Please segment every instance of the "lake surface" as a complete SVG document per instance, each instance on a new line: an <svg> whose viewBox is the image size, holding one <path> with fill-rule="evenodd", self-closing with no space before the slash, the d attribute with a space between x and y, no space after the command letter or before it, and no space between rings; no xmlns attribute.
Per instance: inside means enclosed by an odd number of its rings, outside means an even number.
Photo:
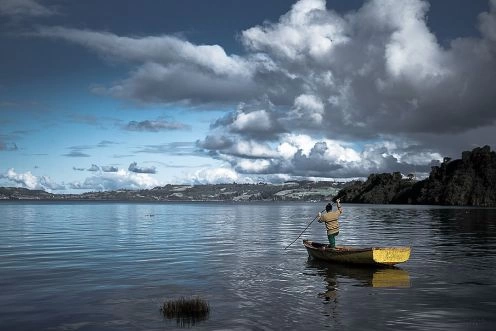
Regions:
<svg viewBox="0 0 496 331"><path fill-rule="evenodd" d="M0 207L0 330L168 330L189 327L195 330L320 330L324 329L411 330L494 330L496 323L496 209L450 208L423 206L344 205L338 244L365 246L412 245L411 259L396 269L351 268L310 261L300 239L284 251L323 207L324 203L176 203L154 204L114 203L51 203L1 202ZM197 295L209 302L211 311L207 319L192 324L165 319L159 310L164 300ZM327 241L324 225L314 222L302 237L322 242Z"/></svg>

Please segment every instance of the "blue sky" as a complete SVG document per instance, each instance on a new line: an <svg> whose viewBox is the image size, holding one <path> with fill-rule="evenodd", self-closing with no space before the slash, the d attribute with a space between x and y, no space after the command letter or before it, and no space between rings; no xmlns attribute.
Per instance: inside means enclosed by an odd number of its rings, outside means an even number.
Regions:
<svg viewBox="0 0 496 331"><path fill-rule="evenodd" d="M234 182L278 182L294 179L345 179L363 177L376 172L428 173L430 166L446 156L459 157L462 151L485 145L495 146L496 66L496 0L455 1L389 0L351 1L311 0L289 1L234 0L130 1L0 0L0 185L25 187L56 192L148 188L168 184L192 184Z"/></svg>

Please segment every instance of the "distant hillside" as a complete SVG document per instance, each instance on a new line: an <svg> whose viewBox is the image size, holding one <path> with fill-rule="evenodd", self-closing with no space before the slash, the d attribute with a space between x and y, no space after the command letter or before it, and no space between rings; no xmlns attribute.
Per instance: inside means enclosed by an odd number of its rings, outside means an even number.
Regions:
<svg viewBox="0 0 496 331"><path fill-rule="evenodd" d="M496 207L496 153L487 146L469 151L463 152L461 159L453 160L446 158L440 166L433 167L429 177L421 181L416 181L412 178L404 178L399 172L378 174L371 174L366 181L355 181L350 183L330 182L295 181L282 184L249 184L185 185L168 185L147 190L125 190L83 193L84 194L53 194L38 190L0 187L0 200L73 200L96 201L323 201L335 196L340 196L343 202L383 204L425 204L492 207Z"/></svg>
<svg viewBox="0 0 496 331"><path fill-rule="evenodd" d="M54 195L41 190L31 190L24 188L0 187L0 199L3 200L7 199L14 200L18 200L23 199L21 200L36 199L36 200L43 199L52 199Z"/></svg>
<svg viewBox="0 0 496 331"><path fill-rule="evenodd" d="M471 151L462 152L462 159L452 160L446 157L440 166L433 167L429 177L424 180L417 182L411 179L402 178L401 173L385 174L371 174L365 182L355 182L342 189L338 194L344 202L395 204L424 204L491 207L496 206L496 154L488 145Z"/></svg>
<svg viewBox="0 0 496 331"><path fill-rule="evenodd" d="M22 188L8 188L0 187L0 200L72 200L95 201L319 201L326 200L336 195L339 190L344 187L344 183L338 182L329 182L295 181L282 184L269 184L265 183L253 184L239 184L235 183L229 184L203 185L168 185L147 190L125 190L94 192L79 194L53 194L38 190L30 190Z"/></svg>

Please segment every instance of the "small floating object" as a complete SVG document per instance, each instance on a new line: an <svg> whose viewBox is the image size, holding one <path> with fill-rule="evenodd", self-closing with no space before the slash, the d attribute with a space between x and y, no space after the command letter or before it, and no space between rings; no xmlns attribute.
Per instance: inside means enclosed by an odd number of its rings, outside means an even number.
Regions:
<svg viewBox="0 0 496 331"><path fill-rule="evenodd" d="M373 265L380 266L393 265L405 262L410 258L411 247L373 247L361 248L342 246L337 246L334 248L329 248L327 244L318 243L307 240L303 240L303 243L307 250L309 255L313 258L332 262Z"/></svg>
<svg viewBox="0 0 496 331"><path fill-rule="evenodd" d="M193 297L189 298L182 297L178 299L170 300L166 301L161 308L161 310L165 317L169 319L176 319L177 323L182 326L189 325L193 325L200 321L207 320L210 310L209 302L201 298L197 297Z"/></svg>

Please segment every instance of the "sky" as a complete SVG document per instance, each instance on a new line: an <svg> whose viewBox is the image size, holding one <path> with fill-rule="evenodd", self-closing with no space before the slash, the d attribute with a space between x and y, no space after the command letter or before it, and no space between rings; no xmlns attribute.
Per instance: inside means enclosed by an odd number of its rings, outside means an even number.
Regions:
<svg viewBox="0 0 496 331"><path fill-rule="evenodd" d="M171 184L255 183L262 182L279 183L290 180L345 180L367 177L370 173L398 172L424 176L445 157L460 158L463 151L486 145L496 146L496 0L346 0L249 0L175 0L165 1L143 0L0 0L0 186L24 187L58 193L150 188Z"/></svg>

